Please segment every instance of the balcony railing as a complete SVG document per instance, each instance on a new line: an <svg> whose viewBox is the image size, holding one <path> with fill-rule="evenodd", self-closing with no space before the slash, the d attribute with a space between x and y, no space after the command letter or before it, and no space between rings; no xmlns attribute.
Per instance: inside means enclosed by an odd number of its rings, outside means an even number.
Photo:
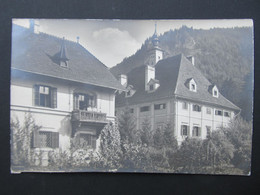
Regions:
<svg viewBox="0 0 260 195"><path fill-rule="evenodd" d="M72 112L72 119L73 121L84 122L98 122L107 123L107 118L105 113L90 111L81 110L77 110Z"/></svg>

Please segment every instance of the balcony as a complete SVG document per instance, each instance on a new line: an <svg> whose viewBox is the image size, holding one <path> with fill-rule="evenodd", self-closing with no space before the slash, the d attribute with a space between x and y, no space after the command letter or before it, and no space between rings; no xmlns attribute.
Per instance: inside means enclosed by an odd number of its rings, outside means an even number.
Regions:
<svg viewBox="0 0 260 195"><path fill-rule="evenodd" d="M89 123L108 123L108 120L106 118L106 114L104 113L91 111L81 110L76 110L72 112L72 121L84 123L84 122Z"/></svg>

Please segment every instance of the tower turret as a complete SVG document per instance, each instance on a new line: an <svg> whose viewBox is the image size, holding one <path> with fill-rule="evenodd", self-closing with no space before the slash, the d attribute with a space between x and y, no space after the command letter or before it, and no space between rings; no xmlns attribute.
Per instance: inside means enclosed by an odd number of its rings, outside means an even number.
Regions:
<svg viewBox="0 0 260 195"><path fill-rule="evenodd" d="M163 59L163 51L159 46L159 41L157 31L157 23L155 23L155 29L154 33L152 37L152 46L153 47L149 48L148 52L148 56L145 61L145 64L151 66L155 66L159 60Z"/></svg>

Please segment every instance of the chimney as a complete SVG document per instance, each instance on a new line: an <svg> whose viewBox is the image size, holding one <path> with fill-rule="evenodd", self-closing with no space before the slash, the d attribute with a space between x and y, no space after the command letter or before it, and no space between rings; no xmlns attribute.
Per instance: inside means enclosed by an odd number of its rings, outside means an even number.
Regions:
<svg viewBox="0 0 260 195"><path fill-rule="evenodd" d="M36 33L34 34L39 34L39 21L38 20L30 19L30 28L31 32Z"/></svg>
<svg viewBox="0 0 260 195"><path fill-rule="evenodd" d="M191 62L194 67L195 64L195 60L194 56L190 56L192 55L188 56L187 55L187 59Z"/></svg>
<svg viewBox="0 0 260 195"><path fill-rule="evenodd" d="M79 41L80 37L78 35L76 38L77 40L78 45L79 43Z"/></svg>
<svg viewBox="0 0 260 195"><path fill-rule="evenodd" d="M147 65L145 69L145 90L147 91L149 90L149 86L147 85L148 83L151 79L155 79L155 68L148 65Z"/></svg>
<svg viewBox="0 0 260 195"><path fill-rule="evenodd" d="M120 74L118 78L118 79L121 84L122 85L126 87L127 85L127 75L121 74Z"/></svg>

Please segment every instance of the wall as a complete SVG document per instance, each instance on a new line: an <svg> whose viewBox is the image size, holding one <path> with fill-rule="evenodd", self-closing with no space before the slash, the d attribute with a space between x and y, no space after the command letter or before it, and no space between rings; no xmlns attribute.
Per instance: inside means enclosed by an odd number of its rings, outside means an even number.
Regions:
<svg viewBox="0 0 260 195"><path fill-rule="evenodd" d="M115 100L114 90L75 83L53 78L38 75L38 76L26 73L18 76L15 74L12 75L11 86L11 95L10 100L11 108L11 119L18 118L22 125L24 119L25 113L31 113L37 125L42 126L42 129L48 131L59 132L59 140L60 148L65 149L69 147L69 142L71 134L71 113L73 110L73 94L75 91L84 93L89 91L94 92L97 96L97 112L107 113L107 118L114 121L115 104L114 100ZM35 84L39 84L57 88L57 108L51 108L36 106L34 106L33 98L34 94L34 90L33 88Z"/></svg>
<svg viewBox="0 0 260 195"><path fill-rule="evenodd" d="M216 130L220 127L225 126L223 127L227 126L230 121L234 116L234 112L230 110L226 110L221 108L217 108L213 106L207 105L201 105L201 112L197 112L192 110L192 105L196 103L192 102L188 102L187 100L188 107L185 111L182 106L182 102L186 102L181 100L176 100L175 104L176 108L176 113L175 117L176 119L176 123L175 125L177 138L178 142L184 141L185 137L186 136L181 136L181 125L184 124L190 126L190 136L192 136L192 127L195 126L201 127L201 138L205 139L207 135L207 131L206 126L210 126L212 132L212 130ZM218 109L222 111L222 112L227 111L231 112L231 117L219 116L215 115L215 110ZM207 108L210 108L211 112L211 114L207 114Z"/></svg>
<svg viewBox="0 0 260 195"><path fill-rule="evenodd" d="M148 119L150 121L151 127L152 130L156 129L158 125L169 123L173 125L174 117L174 113L172 108L172 100L168 99L165 99L161 100L149 103L145 103L136 105L129 106L130 110L132 107L134 110L133 117L135 118L136 124L136 128L141 130L143 122ZM154 104L162 104L164 103L166 104L166 108L161 110L155 110L154 108ZM144 106L149 106L150 108L150 110L145 112L140 112L140 108ZM124 107L120 107L122 108L116 108L117 114L117 116L121 116L119 115L123 113Z"/></svg>
<svg viewBox="0 0 260 195"><path fill-rule="evenodd" d="M156 129L161 124L165 124L170 123L174 128L174 134L177 139L179 144L187 137L181 136L181 125L184 124L190 126L190 136L192 136L192 128L195 124L195 126L201 127L201 138L205 139L207 135L207 131L206 126L210 126L211 130L215 130L222 126L226 127L234 116L234 112L229 110L221 109L223 108L218 108L211 106L202 105L201 112L197 112L192 110L192 104L195 102L188 102L188 107L185 111L182 107L183 100L169 99L165 99L163 100L157 101L135 105L131 105L128 107L134 109L133 117L135 118L136 124L137 129L141 129L143 121L146 119L150 120L152 130ZM216 108L222 110L222 112L227 111L231 112L231 117L219 116L215 115ZM160 104L162 103L166 103L166 109L158 110L154 110L154 104ZM150 110L146 112L140 112L140 108L144 106L150 106ZM116 108L117 112L117 116L121 116L119 115L123 113L124 107ZM207 114L206 109L208 106L211 110L211 114Z"/></svg>

